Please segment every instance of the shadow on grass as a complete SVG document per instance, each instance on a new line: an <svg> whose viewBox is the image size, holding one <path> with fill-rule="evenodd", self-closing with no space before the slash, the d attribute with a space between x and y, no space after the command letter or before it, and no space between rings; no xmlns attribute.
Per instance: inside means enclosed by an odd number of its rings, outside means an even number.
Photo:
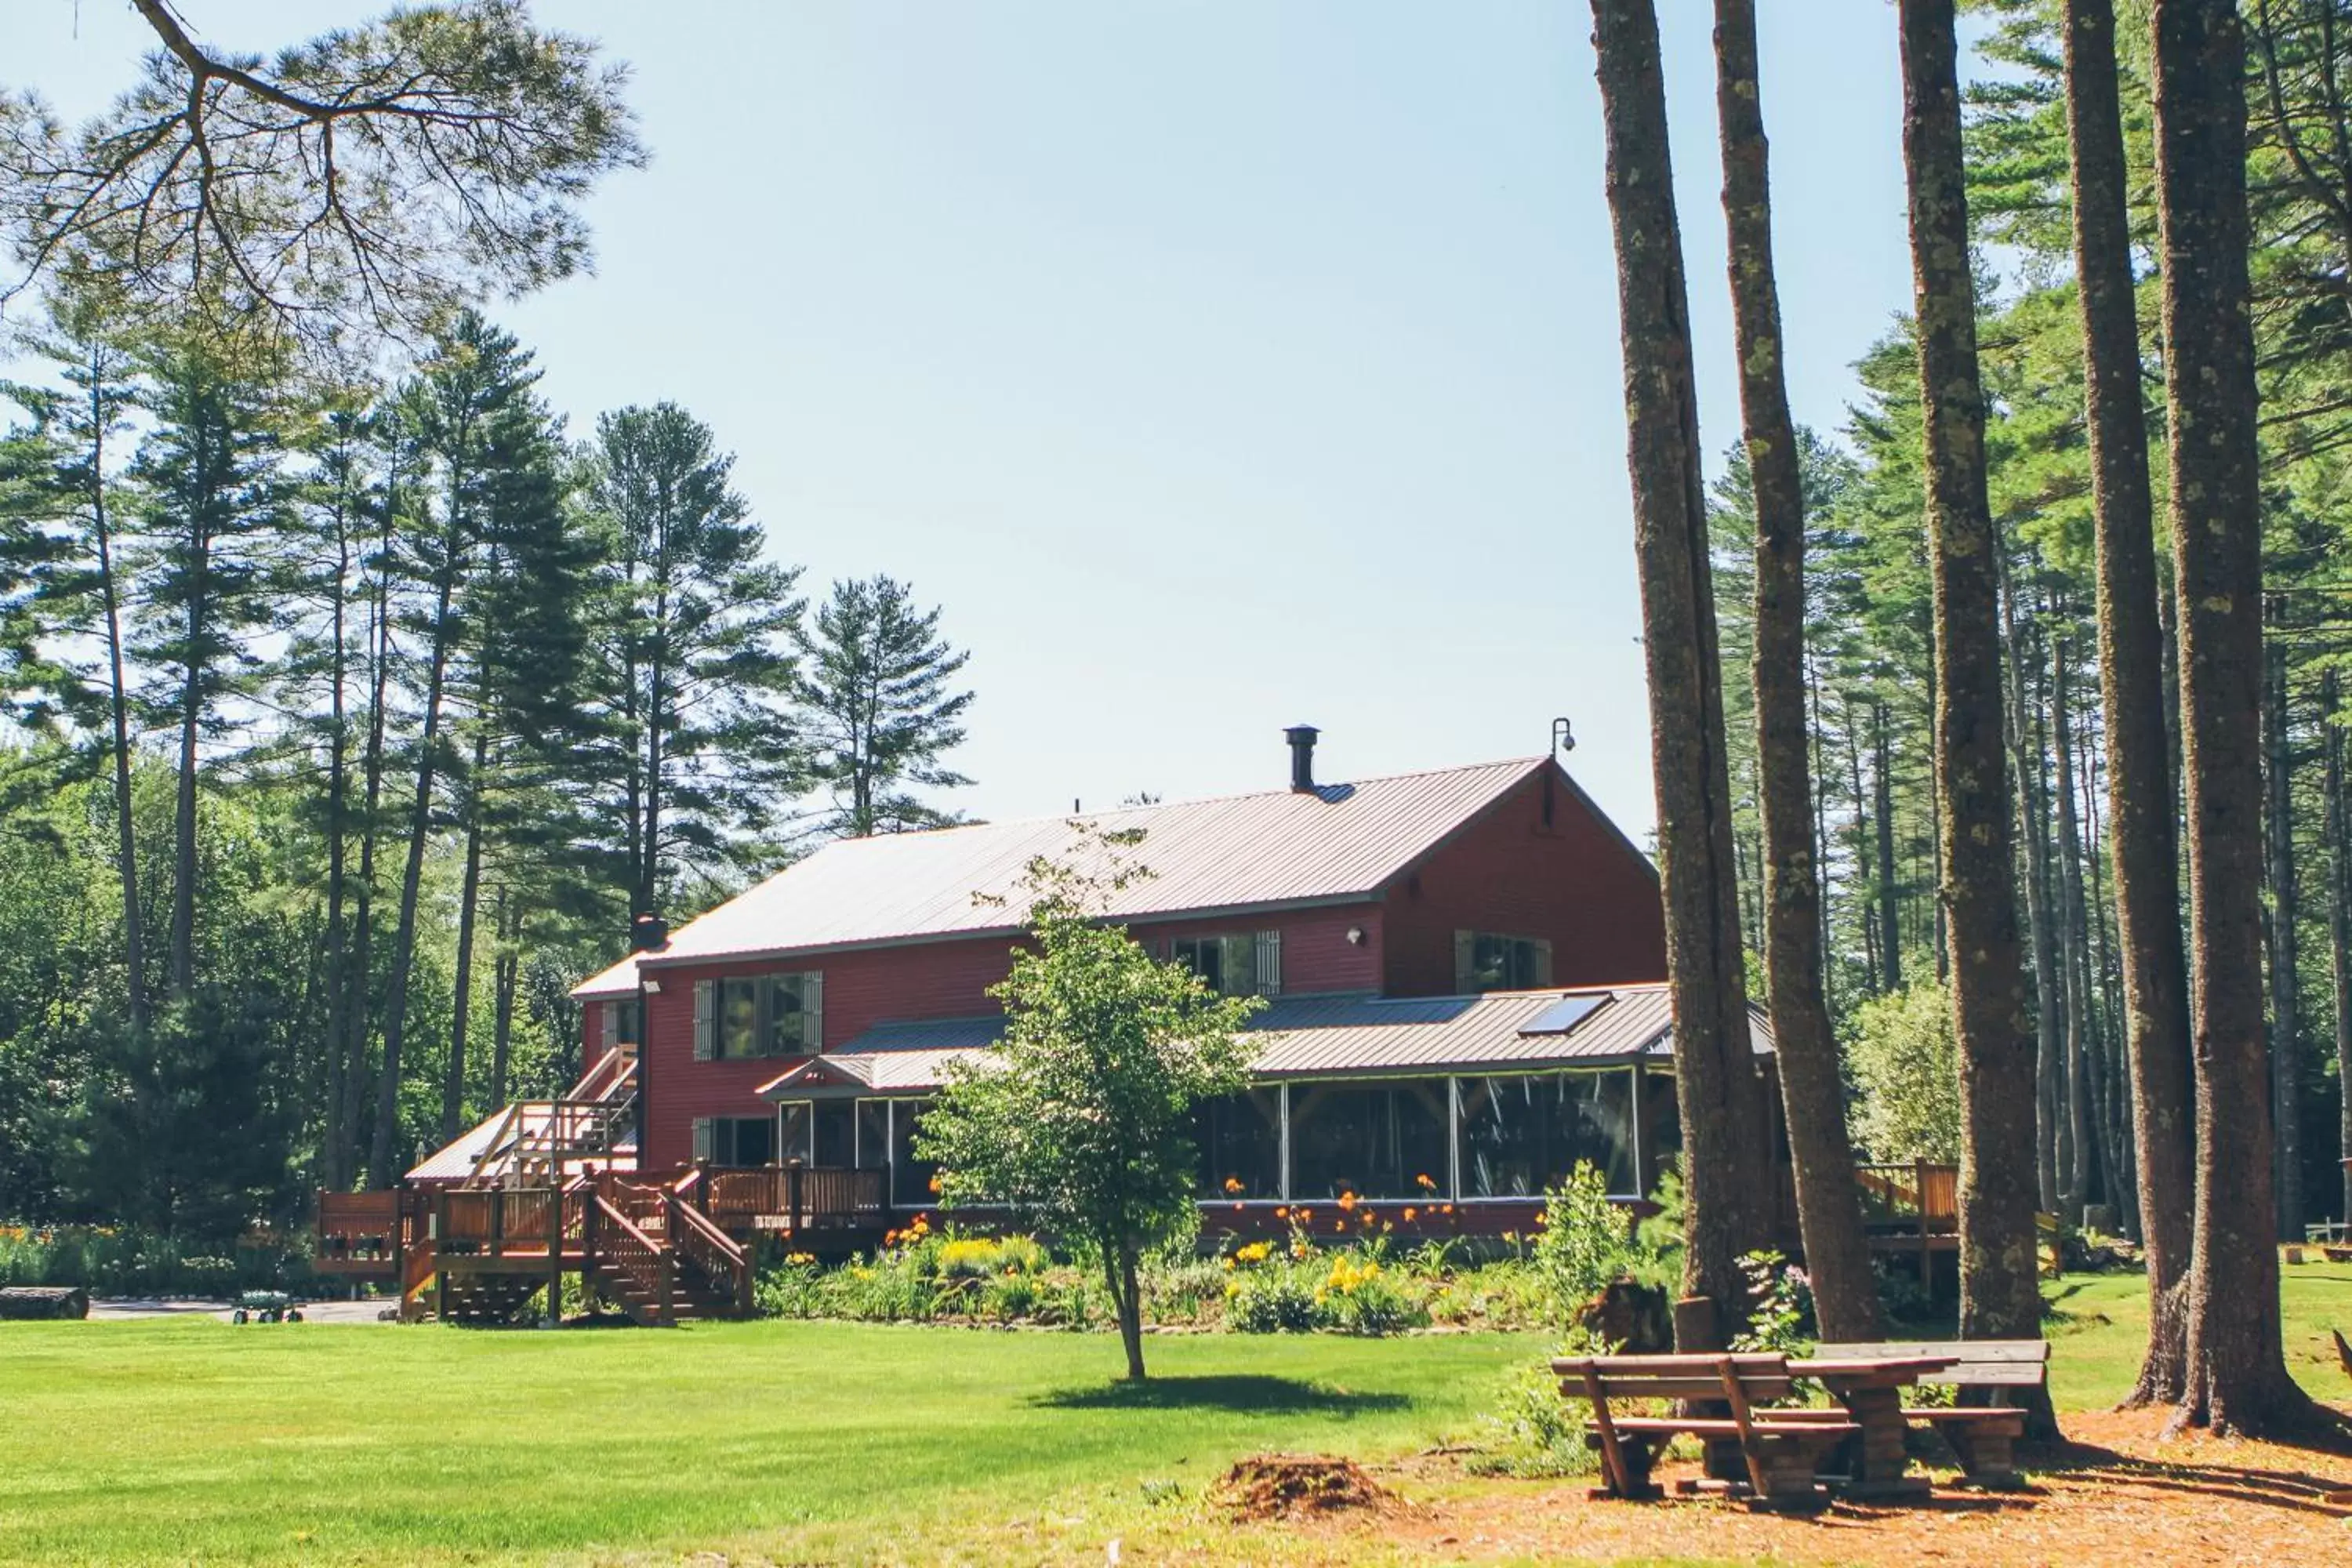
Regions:
<svg viewBox="0 0 2352 1568"><path fill-rule="evenodd" d="M1229 1374L1154 1377L1139 1382L1120 1382L1052 1391L1036 1396L1031 1403L1047 1408L1076 1410L1118 1409L1210 1409L1275 1414L1348 1414L1403 1409L1412 1402L1403 1394L1392 1393L1356 1393L1284 1377L1258 1374Z"/></svg>

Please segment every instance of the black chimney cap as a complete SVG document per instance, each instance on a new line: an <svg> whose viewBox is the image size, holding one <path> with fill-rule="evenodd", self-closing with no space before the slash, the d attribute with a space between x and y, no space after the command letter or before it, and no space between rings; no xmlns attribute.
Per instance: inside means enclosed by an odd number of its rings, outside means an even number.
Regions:
<svg viewBox="0 0 2352 1568"><path fill-rule="evenodd" d="M630 948L635 952L656 952L667 946L667 933L666 921L658 915L648 911L639 913L633 917L630 933Z"/></svg>
<svg viewBox="0 0 2352 1568"><path fill-rule="evenodd" d="M1292 769L1291 789L1296 792L1312 792L1317 788L1313 775L1313 752L1319 731L1315 726L1302 724L1289 727L1284 732L1291 749Z"/></svg>

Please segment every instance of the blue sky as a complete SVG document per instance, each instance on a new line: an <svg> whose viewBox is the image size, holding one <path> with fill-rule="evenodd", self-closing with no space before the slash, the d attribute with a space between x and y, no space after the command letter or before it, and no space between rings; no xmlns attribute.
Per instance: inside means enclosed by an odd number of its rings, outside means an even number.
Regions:
<svg viewBox="0 0 2352 1568"><path fill-rule="evenodd" d="M584 435L602 408L675 398L714 426L779 557L808 566L808 584L885 571L911 581L973 658L966 809L993 817L1282 785L1285 724L1323 726L1322 773L1345 778L1541 752L1553 714L1571 716L1580 743L1570 767L1637 838L1653 820L1612 263L1587 8L1574 0L536 0L541 23L595 37L631 65L650 167L614 178L593 201L598 271L494 312L539 353L548 396ZM1830 428L1843 419L1852 362L1907 303L1895 14L1887 0L1762 0L1763 80L1791 394L1800 418ZM1707 446L1717 453L1738 427L1722 249L1707 0L1660 0ZM0 27L0 80L33 84L70 116L90 111L129 79L146 36L122 0L9 0ZM192 30L215 47L267 49L377 8L362 0L182 0Z"/></svg>

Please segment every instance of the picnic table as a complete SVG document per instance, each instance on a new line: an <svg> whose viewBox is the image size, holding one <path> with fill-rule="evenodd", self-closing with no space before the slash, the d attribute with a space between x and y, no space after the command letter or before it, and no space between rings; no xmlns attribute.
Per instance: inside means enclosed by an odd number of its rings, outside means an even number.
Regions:
<svg viewBox="0 0 2352 1568"><path fill-rule="evenodd" d="M1791 1373L1819 1379L1843 1403L1855 1425L1878 1433L1876 1450L1856 1463L1871 1466L1874 1483L1890 1478L1901 1483L1901 1426L1913 1423L1932 1426L1954 1452L1969 1482L1988 1488L2016 1485L2012 1448L2026 1428L2023 1410L1998 1404L1903 1407L1896 1390L1909 1383L1950 1386L1970 1398L1990 1399L2031 1395L2047 1384L2049 1342L2038 1340L1822 1344L1811 1362L1791 1362ZM1897 1380L1872 1388L1879 1380L1856 1368L1877 1367ZM1885 1466L1890 1454L1898 1463L1891 1473ZM1908 1376L1895 1372L1908 1363Z"/></svg>
<svg viewBox="0 0 2352 1568"><path fill-rule="evenodd" d="M1789 1362L1790 1374L1819 1381L1843 1408L1822 1415L1850 1420L1860 1431L1845 1448L1848 1479L1842 1490L1858 1497L1924 1494L1928 1489L1926 1478L1909 1474L1905 1438L1908 1426L1900 1391L1959 1364L1957 1355L1919 1353L1880 1355L1841 1355Z"/></svg>

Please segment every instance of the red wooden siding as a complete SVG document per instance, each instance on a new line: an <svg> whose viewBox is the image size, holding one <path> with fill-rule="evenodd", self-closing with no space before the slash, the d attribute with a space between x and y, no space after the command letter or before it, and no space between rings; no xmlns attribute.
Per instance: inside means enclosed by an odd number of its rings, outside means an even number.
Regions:
<svg viewBox="0 0 2352 1568"><path fill-rule="evenodd" d="M1457 929L1546 939L1552 944L1552 983L1563 986L1661 980L1666 977L1663 918L1656 879L1648 864L1577 793L1548 771L1513 790L1387 891L1383 930L1384 994L1400 996L1449 994L1455 989L1453 936ZM1543 822L1547 786L1551 792L1551 825Z"/></svg>

